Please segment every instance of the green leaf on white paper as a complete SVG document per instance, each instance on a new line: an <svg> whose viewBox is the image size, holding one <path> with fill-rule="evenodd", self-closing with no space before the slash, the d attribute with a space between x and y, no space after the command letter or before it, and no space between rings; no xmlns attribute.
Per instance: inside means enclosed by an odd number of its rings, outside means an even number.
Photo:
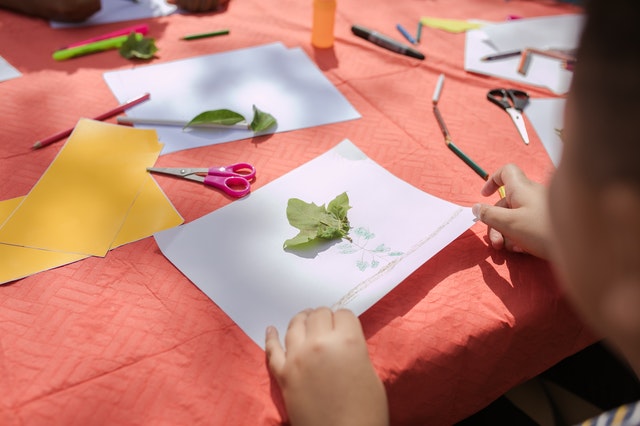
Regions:
<svg viewBox="0 0 640 426"><path fill-rule="evenodd" d="M243 115L228 109L219 109L217 110L213 110L202 112L189 121L185 126L185 128L206 124L215 124L231 126L246 120Z"/></svg>
<svg viewBox="0 0 640 426"><path fill-rule="evenodd" d="M299 233L294 237L285 241L283 248L297 247L318 240L327 240L343 238L352 241L348 234L350 226L347 216L347 211L351 208L346 192L339 195L325 207L325 205L319 206L314 203L308 203L296 198L292 198L288 200L286 212L288 221L291 225L299 230Z"/></svg>
<svg viewBox="0 0 640 426"><path fill-rule="evenodd" d="M245 117L237 112L227 109L219 109L217 110L211 110L203 112L197 115L186 124L183 128L195 127L210 124L224 126L233 126L239 123L246 122ZM254 117L250 124L246 127L256 133L261 132L277 125L277 120L270 114L259 109L253 104Z"/></svg>
<svg viewBox="0 0 640 426"><path fill-rule="evenodd" d="M266 130L276 125L277 123L276 119L270 114L266 112L260 110L253 104L254 117L249 127L256 133Z"/></svg>

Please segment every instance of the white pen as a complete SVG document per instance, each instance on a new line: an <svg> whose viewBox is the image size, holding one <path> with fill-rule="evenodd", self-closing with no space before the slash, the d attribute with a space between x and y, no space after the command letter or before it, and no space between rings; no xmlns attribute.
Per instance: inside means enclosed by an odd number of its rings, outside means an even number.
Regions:
<svg viewBox="0 0 640 426"><path fill-rule="evenodd" d="M116 118L118 124L129 125L151 125L168 126L185 127L190 121L180 120L145 118L140 118L125 116L120 116ZM195 124L189 127L200 128L216 128L221 129L250 130L249 123L244 122L229 125L210 123Z"/></svg>
<svg viewBox="0 0 640 426"><path fill-rule="evenodd" d="M436 85L433 96L432 101L434 105L438 103L439 99L443 86L445 76L444 74L440 74L439 78Z"/></svg>

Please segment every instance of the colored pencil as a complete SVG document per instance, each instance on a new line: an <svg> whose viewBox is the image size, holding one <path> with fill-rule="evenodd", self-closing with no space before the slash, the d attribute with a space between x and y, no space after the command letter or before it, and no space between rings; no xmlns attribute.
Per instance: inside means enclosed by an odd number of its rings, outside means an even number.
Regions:
<svg viewBox="0 0 640 426"><path fill-rule="evenodd" d="M101 121L114 116L136 105L149 99L151 94L147 93L146 94L131 100L115 108L93 118L94 120ZM38 141L33 145L32 149L38 149L51 144L67 137L71 134L75 126Z"/></svg>
<svg viewBox="0 0 640 426"><path fill-rule="evenodd" d="M224 35L230 34L228 29L222 29L224 30L220 30L211 32L197 34L187 35L183 37L182 36L182 40L188 40L186 41L219 36Z"/></svg>

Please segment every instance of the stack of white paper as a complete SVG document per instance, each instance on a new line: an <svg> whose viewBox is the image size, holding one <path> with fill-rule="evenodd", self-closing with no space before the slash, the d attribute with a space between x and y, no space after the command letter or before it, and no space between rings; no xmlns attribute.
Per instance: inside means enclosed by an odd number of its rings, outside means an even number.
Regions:
<svg viewBox="0 0 640 426"><path fill-rule="evenodd" d="M468 31L466 35L465 58L465 70L546 88L557 94L562 94L568 91L573 72L563 69L559 60L534 54L525 76L517 72L520 61L520 56L493 61L483 62L481 58L488 55L504 52L522 50L527 48L572 50L577 47L584 20L583 15L562 15L549 17L522 19L486 26L481 29Z"/></svg>
<svg viewBox="0 0 640 426"><path fill-rule="evenodd" d="M150 100L127 111L129 117L187 122L200 113L208 110L227 109L240 113L250 122L253 117L253 105L275 117L278 123L276 128L269 129L263 133L283 132L359 118L359 114L330 81L300 48L287 49L280 42L266 45L186 59L172 62L105 73L104 78L118 100L124 102L146 92L150 93ZM182 126L155 126L159 138L164 144L163 154L185 149L238 140L253 137L253 131L246 129L195 129L184 131Z"/></svg>

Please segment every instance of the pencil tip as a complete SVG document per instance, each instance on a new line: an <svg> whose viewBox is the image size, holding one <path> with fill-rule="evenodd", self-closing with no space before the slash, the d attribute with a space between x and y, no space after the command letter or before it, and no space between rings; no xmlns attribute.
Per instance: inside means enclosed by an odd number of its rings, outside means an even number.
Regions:
<svg viewBox="0 0 640 426"><path fill-rule="evenodd" d="M38 149L42 146L40 141L36 142L32 147L32 149Z"/></svg>

